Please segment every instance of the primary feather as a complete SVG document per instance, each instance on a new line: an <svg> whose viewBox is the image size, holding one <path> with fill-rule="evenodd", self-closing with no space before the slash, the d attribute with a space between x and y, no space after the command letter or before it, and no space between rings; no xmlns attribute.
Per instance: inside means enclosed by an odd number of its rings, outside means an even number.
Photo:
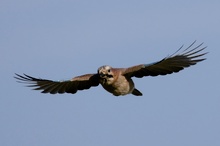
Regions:
<svg viewBox="0 0 220 146"><path fill-rule="evenodd" d="M205 60L205 58L198 58L200 57L206 54L206 53L197 54L199 53L207 47L201 47L203 43L190 50L189 49L193 46L195 42L193 42L190 46L185 49L182 53L178 53L183 47L183 46L179 49L173 54L159 61L149 64L142 64L127 68L123 74L124 75L130 77L136 77L140 78L146 76L152 76L165 75L173 73L178 72L183 69L192 65L194 65L199 62Z"/></svg>
<svg viewBox="0 0 220 146"><path fill-rule="evenodd" d="M34 87L34 90L43 90L42 93L49 93L53 94L60 93L71 93L73 94L80 90L88 89L93 86L98 86L99 84L98 76L95 74L88 74L81 76L76 77L70 80L62 81L55 81L44 79L35 78L25 74L22 76L18 74L15 74L18 76L14 77L20 81L18 82L21 82L29 84L28 87Z"/></svg>
<svg viewBox="0 0 220 146"><path fill-rule="evenodd" d="M74 94L79 90L89 89L90 87L97 86L101 84L105 90L111 93L116 96L123 95L132 94L137 96L141 96L143 94L138 90L136 89L133 80L130 78L135 77L140 78L146 76L152 76L165 75L175 73L186 68L206 59L201 57L207 53L200 53L207 47L202 47L203 43L197 46L193 47L195 43L194 41L192 44L181 52L180 52L183 48L183 46L179 48L176 52L169 56L159 61L153 63L147 64L142 64L134 66L127 68L113 68L109 66L105 65L106 66L101 66L96 74L87 74L75 77L69 80L63 81L54 81L45 79L35 78L26 74L22 75L16 74L15 78L20 82L28 84L29 87L33 87L36 90L42 90L42 93L49 93L53 94L60 93L70 93Z"/></svg>

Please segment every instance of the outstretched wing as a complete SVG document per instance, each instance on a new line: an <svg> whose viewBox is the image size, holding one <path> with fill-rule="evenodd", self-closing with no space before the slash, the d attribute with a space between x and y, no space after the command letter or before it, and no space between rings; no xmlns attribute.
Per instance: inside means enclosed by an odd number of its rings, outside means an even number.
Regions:
<svg viewBox="0 0 220 146"><path fill-rule="evenodd" d="M183 46L179 49L173 54L157 62L156 62L149 64L143 64L127 68L128 69L124 70L123 75L129 77L136 77L140 78L144 76L154 76L171 74L175 72L175 73L178 72L183 69L192 65L194 65L199 62L205 60L205 58L199 58L202 56L208 53L199 53L207 47L202 47L203 43L190 50L189 49L195 44L195 40L191 45L184 50L183 51L182 53L178 54L177 54L183 47Z"/></svg>
<svg viewBox="0 0 220 146"><path fill-rule="evenodd" d="M98 86L99 84L99 78L97 74L88 74L76 77L66 81L54 81L45 79L35 78L25 74L23 76L18 74L16 74L15 78L19 80L18 82L29 84L28 87L33 87L35 91L36 90L43 90L42 93L49 93L53 94L60 93L71 93L73 94L80 90L88 89L93 86Z"/></svg>

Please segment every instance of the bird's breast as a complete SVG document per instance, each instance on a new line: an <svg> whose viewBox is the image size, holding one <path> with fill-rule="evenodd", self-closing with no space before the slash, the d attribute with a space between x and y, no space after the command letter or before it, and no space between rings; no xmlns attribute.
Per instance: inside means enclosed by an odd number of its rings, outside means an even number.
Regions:
<svg viewBox="0 0 220 146"><path fill-rule="evenodd" d="M128 79L123 76L119 76L112 84L102 83L101 83L104 89L116 96L129 94L130 93L134 90L134 84L132 80L133 79Z"/></svg>

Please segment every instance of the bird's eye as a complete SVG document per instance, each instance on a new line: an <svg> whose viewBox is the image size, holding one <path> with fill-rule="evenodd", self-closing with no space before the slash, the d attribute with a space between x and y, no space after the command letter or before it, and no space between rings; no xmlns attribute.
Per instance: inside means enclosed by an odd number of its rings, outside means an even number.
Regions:
<svg viewBox="0 0 220 146"><path fill-rule="evenodd" d="M110 71L112 70L108 69L108 73L112 72Z"/></svg>

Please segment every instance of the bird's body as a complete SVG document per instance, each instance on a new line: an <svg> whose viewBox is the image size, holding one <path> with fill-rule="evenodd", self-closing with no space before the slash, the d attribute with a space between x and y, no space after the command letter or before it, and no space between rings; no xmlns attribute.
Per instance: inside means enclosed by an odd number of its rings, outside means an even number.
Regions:
<svg viewBox="0 0 220 146"><path fill-rule="evenodd" d="M195 42L194 42L180 54L174 54L161 60L154 63L146 64L142 64L134 66L127 68L114 68L107 65L99 67L97 73L91 74L87 74L80 76L75 77L70 80L59 82L61 81L55 81L43 79L35 78L24 74L23 76L16 74L18 76L14 77L21 82L30 83L29 87L35 87L34 90L43 90L42 93L49 93L53 94L60 93L71 93L73 94L80 90L88 89L93 86L98 86L100 83L104 89L116 96L131 94L138 96L140 96L143 94L138 90L136 89L132 77L136 77L141 78L145 76L152 76L165 75L173 73L178 72L189 66L194 65L198 62L205 60L199 58L207 53L197 54L207 47L199 48L203 45L201 44L191 50L187 50L192 47ZM182 48L181 47L177 52Z"/></svg>
<svg viewBox="0 0 220 146"><path fill-rule="evenodd" d="M116 96L122 95L126 95L130 93L134 90L134 83L132 79L131 78L127 78L121 74L126 69L119 68L121 69L115 68L113 68L107 65L100 67L99 73L104 72L109 69L111 69L110 70L112 77L112 79L110 76L110 78L106 76L108 78L100 78L100 83L103 87L106 90ZM108 73L107 71L106 73Z"/></svg>
<svg viewBox="0 0 220 146"><path fill-rule="evenodd" d="M111 84L101 84L105 90L106 90L116 96L129 94L130 92L131 94L134 89L134 84L132 80L133 79L127 79L123 76L119 76L117 80Z"/></svg>

